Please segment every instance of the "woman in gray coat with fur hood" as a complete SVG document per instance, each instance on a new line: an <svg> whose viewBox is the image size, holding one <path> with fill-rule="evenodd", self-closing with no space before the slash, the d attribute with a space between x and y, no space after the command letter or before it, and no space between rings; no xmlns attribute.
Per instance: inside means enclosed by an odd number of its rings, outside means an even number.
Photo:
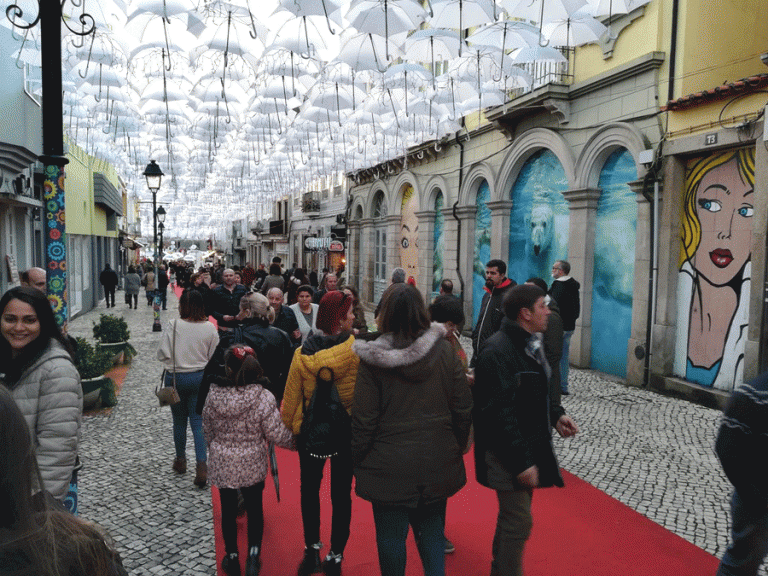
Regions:
<svg viewBox="0 0 768 576"><path fill-rule="evenodd" d="M431 324L420 291L407 284L393 284L384 293L382 310L376 320L382 336L371 342L355 342L354 350L360 358L352 413L352 448L357 496L372 502L380 566L382 576L402 576L405 572L406 557L405 538L410 524L419 536L417 544L426 576L444 576L444 531L446 499L465 486L466 476L462 455L467 443L471 421L472 397L461 361L445 339L445 329L439 324Z"/></svg>

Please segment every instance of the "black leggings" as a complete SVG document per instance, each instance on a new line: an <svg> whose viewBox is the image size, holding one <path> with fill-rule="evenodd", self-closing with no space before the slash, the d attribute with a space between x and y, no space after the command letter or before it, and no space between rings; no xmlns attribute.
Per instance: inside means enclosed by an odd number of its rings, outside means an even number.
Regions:
<svg viewBox="0 0 768 576"><path fill-rule="evenodd" d="M343 553L350 534L351 510L351 490L353 471L350 446L344 452L330 458L330 492L332 507L331 550L337 554ZM326 460L316 458L299 449L301 507L305 544L308 547L320 541L320 489Z"/></svg>
<svg viewBox="0 0 768 576"><path fill-rule="evenodd" d="M265 485L264 480L252 486L240 488L245 504L248 522L248 543L249 549L254 546L261 548L263 536L264 523L263 512L262 495ZM227 554L238 553L237 536L237 510L238 506L237 489L225 488L219 488L221 505L221 515L222 533Z"/></svg>

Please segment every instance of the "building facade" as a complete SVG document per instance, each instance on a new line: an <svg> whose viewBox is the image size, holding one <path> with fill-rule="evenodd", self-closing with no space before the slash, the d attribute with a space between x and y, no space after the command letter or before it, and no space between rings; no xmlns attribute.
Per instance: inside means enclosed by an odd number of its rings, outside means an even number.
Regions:
<svg viewBox="0 0 768 576"><path fill-rule="evenodd" d="M763 69L759 53L768 51L768 37L759 17L755 24L713 13L701 3L655 0L631 12L605 21L610 33L600 43L577 48L570 56L568 78L539 87L465 120L465 128L439 141L423 144L397 159L350 174L352 202L349 213L349 271L367 302L377 303L394 267L403 266L428 299L437 292L440 280L450 277L463 300L469 328L477 318L483 293L485 262L494 257L508 262L508 276L520 283L537 276L549 281L554 260L568 259L572 276L581 283L581 313L571 345L570 363L613 374L637 385L651 385L719 402L736 384L757 372L764 356L759 343L763 328L762 283L749 283L750 276L765 277L765 162ZM729 187L728 200L696 196L700 184L719 178ZM717 237L737 237L739 248L718 244ZM756 12L768 17L764 3L749 2ZM722 77L747 80L720 86ZM718 310L718 330L714 330L713 310Z"/></svg>

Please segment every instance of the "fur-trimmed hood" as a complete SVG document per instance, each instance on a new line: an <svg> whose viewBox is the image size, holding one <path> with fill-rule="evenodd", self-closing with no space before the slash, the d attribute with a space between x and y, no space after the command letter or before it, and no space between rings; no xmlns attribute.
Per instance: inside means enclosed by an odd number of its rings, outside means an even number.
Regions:
<svg viewBox="0 0 768 576"><path fill-rule="evenodd" d="M446 336L446 331L443 325L439 323L432 323L430 328L405 348L396 348L391 334L385 334L372 341L356 341L352 349L360 358L362 362L374 367L393 370L411 366L427 358L430 352L438 342ZM425 370L424 378L429 376L429 370Z"/></svg>

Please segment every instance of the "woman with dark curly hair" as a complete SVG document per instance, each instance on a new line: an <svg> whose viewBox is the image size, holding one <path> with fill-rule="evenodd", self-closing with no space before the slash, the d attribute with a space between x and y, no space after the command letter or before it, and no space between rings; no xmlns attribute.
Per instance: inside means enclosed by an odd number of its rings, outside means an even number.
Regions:
<svg viewBox="0 0 768 576"><path fill-rule="evenodd" d="M128 576L109 537L100 527L82 521L65 510L48 492L41 489L45 482L41 476L36 460L32 438L24 416L8 390L0 385L0 572L5 575L32 576Z"/></svg>

